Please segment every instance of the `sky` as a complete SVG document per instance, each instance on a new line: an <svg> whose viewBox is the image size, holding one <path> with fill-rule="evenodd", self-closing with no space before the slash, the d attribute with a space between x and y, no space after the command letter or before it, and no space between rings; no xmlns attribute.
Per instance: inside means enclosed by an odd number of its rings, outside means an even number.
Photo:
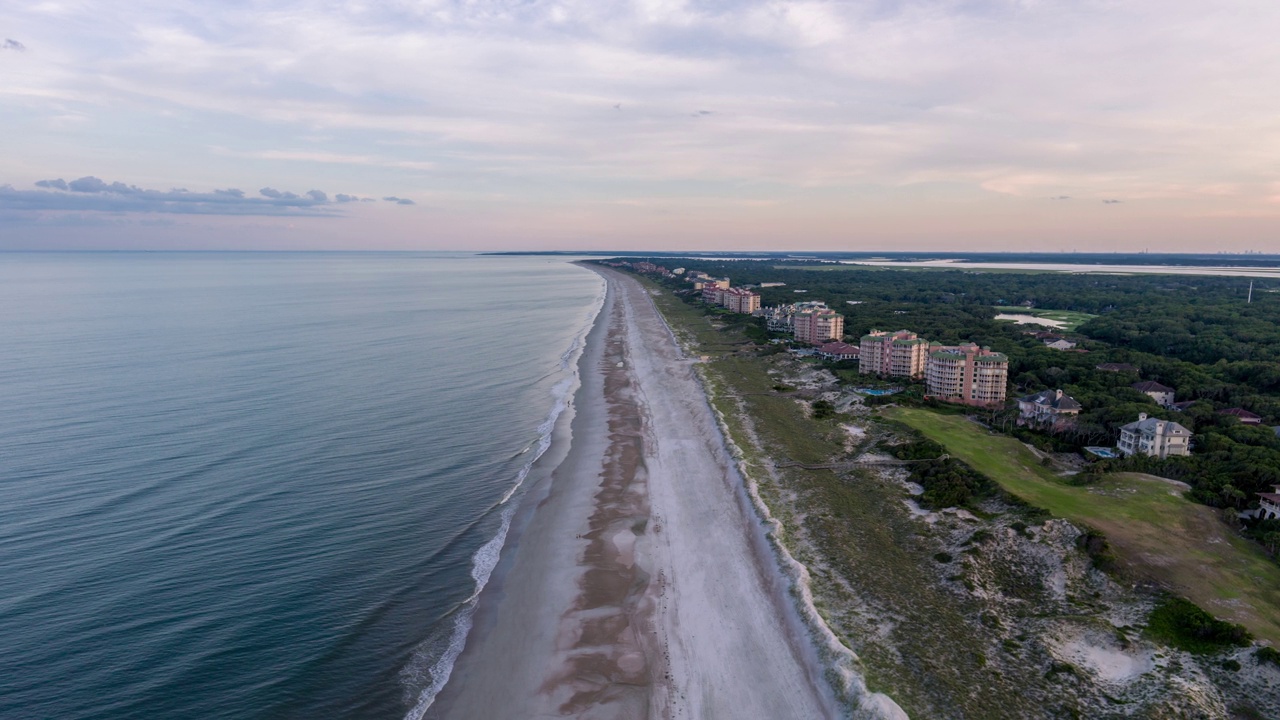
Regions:
<svg viewBox="0 0 1280 720"><path fill-rule="evenodd" d="M540 249L1280 252L1280 4L1272 0L879 0L828 2L634 0L380 0L376 2L125 0L0 2L0 249Z"/></svg>

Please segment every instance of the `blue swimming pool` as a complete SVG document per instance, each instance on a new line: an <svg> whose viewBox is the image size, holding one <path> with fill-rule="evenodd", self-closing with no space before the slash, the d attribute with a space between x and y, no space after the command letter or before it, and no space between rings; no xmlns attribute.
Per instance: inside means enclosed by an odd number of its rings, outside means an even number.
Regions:
<svg viewBox="0 0 1280 720"><path fill-rule="evenodd" d="M882 389L860 388L856 388L855 392L865 395L874 396L883 396L895 394L901 391L900 389Z"/></svg>

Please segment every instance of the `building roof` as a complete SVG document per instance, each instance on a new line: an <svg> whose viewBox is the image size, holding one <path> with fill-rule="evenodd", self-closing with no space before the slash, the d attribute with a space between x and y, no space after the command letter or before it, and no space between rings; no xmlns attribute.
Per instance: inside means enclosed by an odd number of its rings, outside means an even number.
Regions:
<svg viewBox="0 0 1280 720"><path fill-rule="evenodd" d="M1020 398L1020 402L1033 403L1046 406L1062 411L1079 410L1083 407L1072 398L1061 391L1049 389Z"/></svg>
<svg viewBox="0 0 1280 720"><path fill-rule="evenodd" d="M1257 493L1258 496L1275 504L1280 505L1280 494L1276 493Z"/></svg>
<svg viewBox="0 0 1280 720"><path fill-rule="evenodd" d="M860 348L841 342L832 342L819 346L817 350L819 354L831 354L860 355Z"/></svg>
<svg viewBox="0 0 1280 720"><path fill-rule="evenodd" d="M1162 423L1166 426L1165 435L1172 435L1187 436L1192 435L1188 429L1176 422L1162 420L1155 418L1142 418L1137 421L1124 425L1121 429L1125 431L1144 433L1154 433L1157 425Z"/></svg>
<svg viewBox="0 0 1280 720"><path fill-rule="evenodd" d="M1174 392L1174 389L1163 385L1154 381L1143 381L1130 386L1134 389L1144 393L1157 392Z"/></svg>
<svg viewBox="0 0 1280 720"><path fill-rule="evenodd" d="M1191 400L1183 401L1173 403L1168 406L1171 409L1179 411L1184 411L1194 405L1198 401Z"/></svg>
<svg viewBox="0 0 1280 720"><path fill-rule="evenodd" d="M1103 363L1096 366L1096 369L1104 371L1115 372L1138 372L1138 368L1128 363Z"/></svg>
<svg viewBox="0 0 1280 720"><path fill-rule="evenodd" d="M1220 415L1234 416L1242 420L1249 420L1260 421L1262 416L1241 408L1230 408L1218 411L1219 416Z"/></svg>

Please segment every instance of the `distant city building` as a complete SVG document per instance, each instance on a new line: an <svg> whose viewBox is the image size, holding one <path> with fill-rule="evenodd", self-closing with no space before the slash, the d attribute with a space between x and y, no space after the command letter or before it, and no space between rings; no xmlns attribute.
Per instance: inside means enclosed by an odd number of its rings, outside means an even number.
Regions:
<svg viewBox="0 0 1280 720"><path fill-rule="evenodd" d="M825 307L798 309L792 318L793 332L795 340L813 345L821 345L833 340L838 341L843 337L844 327L844 317Z"/></svg>
<svg viewBox="0 0 1280 720"><path fill-rule="evenodd" d="M918 378L924 376L926 368L929 342L918 337L916 333L905 330L894 332L873 330L860 339L860 373L887 376Z"/></svg>
<svg viewBox="0 0 1280 720"><path fill-rule="evenodd" d="M1004 355L971 343L954 347L932 346L929 353L926 371L927 395L940 400L976 406L998 406L1006 400L1009 361Z"/></svg>
<svg viewBox="0 0 1280 720"><path fill-rule="evenodd" d="M1150 418L1143 412L1137 421L1123 426L1120 430L1120 439L1117 447L1120 452L1127 456L1139 454L1162 459L1173 456L1186 456L1190 454L1190 444L1191 434L1188 429L1175 422Z"/></svg>
<svg viewBox="0 0 1280 720"><path fill-rule="evenodd" d="M1174 389L1153 381L1143 381L1130 386L1134 389L1149 396L1158 404L1163 407L1171 406L1174 402L1175 398L1175 391Z"/></svg>
<svg viewBox="0 0 1280 720"><path fill-rule="evenodd" d="M675 268L670 271L674 275L683 275L685 272L685 268Z"/></svg>
<svg viewBox="0 0 1280 720"><path fill-rule="evenodd" d="M1250 411L1240 408L1232 408L1218 411L1219 415L1236 417L1240 423L1250 425L1260 425L1262 421L1262 417Z"/></svg>
<svg viewBox="0 0 1280 720"><path fill-rule="evenodd" d="M841 342L831 342L823 345L817 348L817 354L822 358L835 361L855 360L859 358L860 348Z"/></svg>
<svg viewBox="0 0 1280 720"><path fill-rule="evenodd" d="M1027 424L1061 426L1068 424L1077 416L1081 409L1081 405L1061 390L1047 390L1020 398L1018 402L1021 420Z"/></svg>

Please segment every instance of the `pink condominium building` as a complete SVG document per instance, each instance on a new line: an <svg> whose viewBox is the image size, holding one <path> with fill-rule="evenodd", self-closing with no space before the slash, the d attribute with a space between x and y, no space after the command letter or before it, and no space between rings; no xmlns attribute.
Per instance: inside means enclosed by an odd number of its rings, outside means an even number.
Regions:
<svg viewBox="0 0 1280 720"><path fill-rule="evenodd" d="M869 334L862 337L860 343L859 369L860 373L915 378L921 377L925 374L927 357L929 346L928 341L918 337L916 333L905 330L891 332L872 330Z"/></svg>
<svg viewBox="0 0 1280 720"><path fill-rule="evenodd" d="M821 345L833 340L838 341L843 337L844 327L844 318L833 310L824 308L810 308L798 311L793 316L793 332L796 340L814 345Z"/></svg>
<svg viewBox="0 0 1280 720"><path fill-rule="evenodd" d="M926 370L927 392L929 396L945 401L977 406L987 406L1000 405L1005 401L1008 375L1008 357L971 343L949 348L939 345L931 346Z"/></svg>

